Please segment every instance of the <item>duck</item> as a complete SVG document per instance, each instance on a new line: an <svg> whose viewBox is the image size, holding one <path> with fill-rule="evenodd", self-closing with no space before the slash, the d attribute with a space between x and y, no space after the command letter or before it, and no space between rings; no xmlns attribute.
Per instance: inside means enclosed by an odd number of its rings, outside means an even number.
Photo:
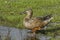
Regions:
<svg viewBox="0 0 60 40"><path fill-rule="evenodd" d="M34 33L38 30L42 30L49 22L50 24L50 22L53 18L52 14L50 14L45 16L39 17L41 16L37 17L33 17L33 10L30 8L20 13L21 14L26 14L26 15L23 20L23 24L25 27L26 28L30 30L32 30L30 31Z"/></svg>

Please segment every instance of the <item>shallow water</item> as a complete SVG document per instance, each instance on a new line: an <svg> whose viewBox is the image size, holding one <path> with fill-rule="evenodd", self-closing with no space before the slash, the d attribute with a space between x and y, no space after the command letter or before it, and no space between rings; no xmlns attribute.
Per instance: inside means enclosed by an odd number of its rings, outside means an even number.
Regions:
<svg viewBox="0 0 60 40"><path fill-rule="evenodd" d="M26 29L16 29L16 28L3 27L3 26L0 26L0 40L3 40L8 37L7 36L10 36L10 40L50 40L51 36L47 36L42 34L36 34L34 36L31 36L32 35L32 33L28 33L29 30ZM9 32L10 32L10 33ZM8 34L9 33L9 34Z"/></svg>

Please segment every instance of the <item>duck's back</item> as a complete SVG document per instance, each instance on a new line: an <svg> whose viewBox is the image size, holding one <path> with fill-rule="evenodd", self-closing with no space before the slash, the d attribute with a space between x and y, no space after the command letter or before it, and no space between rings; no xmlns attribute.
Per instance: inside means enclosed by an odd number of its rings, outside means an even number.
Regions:
<svg viewBox="0 0 60 40"><path fill-rule="evenodd" d="M34 17L36 18L32 18L28 21L25 21L24 23L26 28L31 29L37 27L41 27L43 23L42 20L42 18L38 17Z"/></svg>

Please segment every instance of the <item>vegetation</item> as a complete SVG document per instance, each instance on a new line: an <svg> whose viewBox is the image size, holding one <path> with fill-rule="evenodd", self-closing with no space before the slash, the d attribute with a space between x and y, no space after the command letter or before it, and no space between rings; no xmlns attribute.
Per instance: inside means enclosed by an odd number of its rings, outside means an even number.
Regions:
<svg viewBox="0 0 60 40"><path fill-rule="evenodd" d="M60 0L28 0L30 1L26 0L0 0L0 25L9 26L11 27L24 28L23 24L22 26L22 21L24 17L24 15L20 15L20 12L24 11L25 9L32 8L34 13L34 16L43 16L49 14L53 14L54 16L53 22L59 22L60 20ZM57 15L56 16L56 14L57 14ZM57 17L58 17L58 18L57 19Z"/></svg>
<svg viewBox="0 0 60 40"><path fill-rule="evenodd" d="M34 16L43 16L48 14L53 14L54 17L54 19L52 20L52 22L60 22L60 0L0 0L0 25L3 25L4 26L16 27L16 28L24 28L23 24L22 24L22 21L25 15L20 15L20 12L24 11L25 9L32 8L34 13ZM50 31L53 30L52 33L48 32L48 35L50 35L50 34L53 35L53 32L54 32L54 35L57 33L59 34L60 33L60 30L57 29L55 28L60 28L59 26L60 26L60 25L50 25L50 28L48 28ZM54 30L58 30L58 31L54 31ZM53 40L53 38L51 40ZM55 29L53 30L53 29ZM48 30L47 30L48 31Z"/></svg>

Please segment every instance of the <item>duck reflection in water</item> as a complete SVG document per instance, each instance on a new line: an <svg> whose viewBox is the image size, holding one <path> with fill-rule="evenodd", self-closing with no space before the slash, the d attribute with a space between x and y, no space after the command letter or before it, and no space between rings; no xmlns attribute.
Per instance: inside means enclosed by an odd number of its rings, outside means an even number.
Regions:
<svg viewBox="0 0 60 40"><path fill-rule="evenodd" d="M36 37L36 34L30 33L29 33L25 36L27 37L23 39L26 40L38 40L40 39Z"/></svg>

